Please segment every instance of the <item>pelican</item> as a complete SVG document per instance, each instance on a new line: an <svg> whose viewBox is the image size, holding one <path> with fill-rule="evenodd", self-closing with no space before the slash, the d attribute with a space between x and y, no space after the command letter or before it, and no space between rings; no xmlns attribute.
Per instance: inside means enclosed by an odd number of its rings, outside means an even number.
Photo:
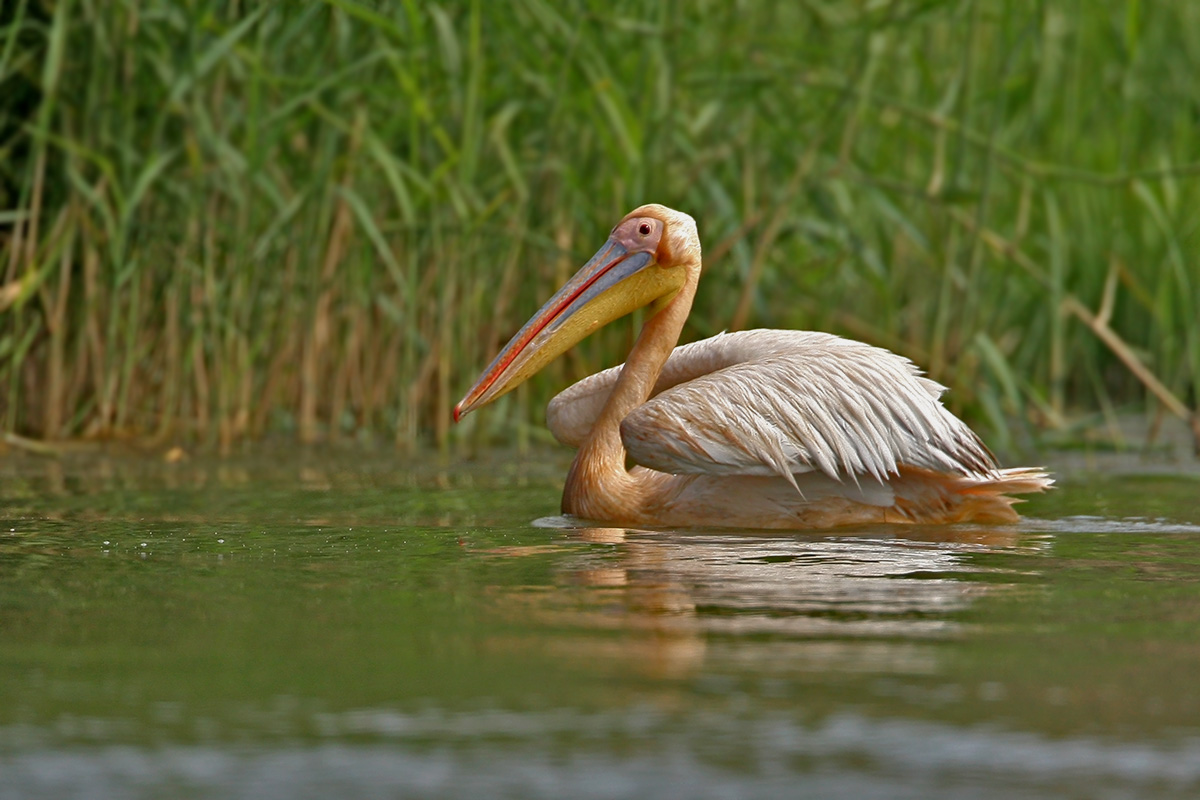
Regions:
<svg viewBox="0 0 1200 800"><path fill-rule="evenodd" d="M911 361L884 349L817 331L754 330L721 334L695 343L676 346L693 301L701 271L701 246L692 216L651 203L633 210L614 227L606 243L510 340L454 409L455 420L512 390L593 331L643 306L648 317L624 364L587 377L554 397L547 410L548 426L557 440L578 450L565 482L561 511L575 517L624 525L662 527L816 528L881 523L1011 522L1018 519L1010 495L1043 491L1054 482L1039 468L1000 469L981 439L939 402L945 387L925 377Z"/></svg>

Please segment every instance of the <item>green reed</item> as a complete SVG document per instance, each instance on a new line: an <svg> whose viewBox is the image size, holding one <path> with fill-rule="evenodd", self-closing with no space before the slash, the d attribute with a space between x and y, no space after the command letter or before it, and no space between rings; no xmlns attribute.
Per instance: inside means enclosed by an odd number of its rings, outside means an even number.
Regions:
<svg viewBox="0 0 1200 800"><path fill-rule="evenodd" d="M500 345L633 206L655 200L690 211L700 223L708 265L686 337L754 326L824 328L906 352L953 389L949 403L988 426L1002 448L1038 431L1125 411L1191 413L1200 379L1199 134L1200 7L1193 3L981 2L595 2L327 2L315 3L15 0L0 20L0 428L40 439L131 436L157 443L192 440L223 446L282 430L307 441L386 430L403 448L435 443L462 449L539 436L540 404L568 380L619 361L634 332L632 321L598 334L493 411L452 427L449 409Z"/></svg>

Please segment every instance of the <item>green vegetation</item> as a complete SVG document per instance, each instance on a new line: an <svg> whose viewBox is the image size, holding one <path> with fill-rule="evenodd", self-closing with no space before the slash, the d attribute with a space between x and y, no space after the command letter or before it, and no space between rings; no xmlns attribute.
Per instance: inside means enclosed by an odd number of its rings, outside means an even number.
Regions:
<svg viewBox="0 0 1200 800"><path fill-rule="evenodd" d="M10 0L0 16L0 430L46 439L123 435L224 445L279 430L310 440L363 430L388 431L401 444L473 445L525 433L551 391L585 372L620 361L634 328L628 323L599 334L496 410L451 429L449 410L498 347L634 205L654 200L692 212L705 239L707 271L687 337L752 326L825 328L907 353L954 390L948 399L1004 449L1032 430L1063 430L1088 415L1191 413L1200 386L1200 3L914 0L504 2Z"/></svg>

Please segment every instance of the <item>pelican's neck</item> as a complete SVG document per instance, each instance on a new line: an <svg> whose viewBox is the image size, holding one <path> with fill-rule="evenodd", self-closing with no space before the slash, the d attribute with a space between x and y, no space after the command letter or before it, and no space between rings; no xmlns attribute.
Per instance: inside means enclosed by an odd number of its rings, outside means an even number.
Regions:
<svg viewBox="0 0 1200 800"><path fill-rule="evenodd" d="M588 439L604 438L606 430L610 432L621 451L622 463L624 458L624 450L619 437L619 425L628 413L648 400L665 364L677 344L691 307L696 289L695 273L689 270L689 278L679 292L645 323L627 358L614 388Z"/></svg>
<svg viewBox="0 0 1200 800"><path fill-rule="evenodd" d="M633 486L623 486L629 479L625 466L626 451L620 437L620 422L634 409L648 400L665 364L676 345L691 308L698 282L700 264L681 266L687 269L687 279L676 295L646 321L624 364L616 384L590 432L577 453L569 473L564 491L563 511L585 517L617 519L611 512L591 506L589 501L606 493L611 500L614 489L623 499L633 503Z"/></svg>

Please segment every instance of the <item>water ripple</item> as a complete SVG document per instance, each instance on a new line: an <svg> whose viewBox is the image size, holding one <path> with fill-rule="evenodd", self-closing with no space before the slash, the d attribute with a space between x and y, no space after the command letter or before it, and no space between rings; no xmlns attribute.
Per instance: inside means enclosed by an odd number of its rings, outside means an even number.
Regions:
<svg viewBox="0 0 1200 800"><path fill-rule="evenodd" d="M236 798L411 797L467 796L608 798L643 796L691 798L809 796L924 798L964 796L988 798L1061 797L1066 786L1072 796L1184 798L1200 790L1200 737L1168 743L1080 737L1061 738L990 728L839 713L810 725L779 714L747 718L716 713L695 713L683 722L647 708L591 714L564 710L543 713L485 712L402 712L366 709L324 716L325 743L237 747L168 744L147 750L131 746L12 748L13 730L0 731L0 797L118 798L171 796ZM742 755L735 766L704 757L712 742L739 742ZM565 736L581 737L590 744L559 753L554 744ZM342 738L363 736L384 740L356 745ZM640 743L630 751L606 742L628 742L630 736Z"/></svg>

